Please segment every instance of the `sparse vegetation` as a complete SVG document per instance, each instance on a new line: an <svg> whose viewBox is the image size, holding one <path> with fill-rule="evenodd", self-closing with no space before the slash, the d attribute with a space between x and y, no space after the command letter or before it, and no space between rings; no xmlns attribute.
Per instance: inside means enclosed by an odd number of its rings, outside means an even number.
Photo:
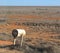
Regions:
<svg viewBox="0 0 60 53"><path fill-rule="evenodd" d="M7 8L3 7L0 7L1 8L0 11L0 24L1 22L0 27L0 41L1 41L0 50L1 53L6 53L8 50L8 53L12 53L10 52L17 53L21 53L19 52L24 53L50 53L48 52L53 53L60 53L60 18L58 17L60 17L59 13L60 15L59 10L60 12L60 7L5 7ZM3 41L10 41L13 42L13 38L11 34L12 29L17 29L18 28L22 28L26 30L27 34L25 38L24 44L22 48L19 47L19 45L13 46L14 45L10 45L6 46L8 45L4 46L4 45L2 42ZM21 42L17 40L17 45L18 43L21 44L18 42ZM6 44L10 44L10 42L9 43L3 42ZM2 44L3 44L3 46L1 46ZM1 51L2 49L2 52Z"/></svg>

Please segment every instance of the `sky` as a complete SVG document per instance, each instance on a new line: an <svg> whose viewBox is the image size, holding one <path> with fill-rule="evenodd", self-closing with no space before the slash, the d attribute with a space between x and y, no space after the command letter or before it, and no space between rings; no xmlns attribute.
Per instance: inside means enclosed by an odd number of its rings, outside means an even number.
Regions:
<svg viewBox="0 0 60 53"><path fill-rule="evenodd" d="M60 6L60 0L0 0L0 6Z"/></svg>

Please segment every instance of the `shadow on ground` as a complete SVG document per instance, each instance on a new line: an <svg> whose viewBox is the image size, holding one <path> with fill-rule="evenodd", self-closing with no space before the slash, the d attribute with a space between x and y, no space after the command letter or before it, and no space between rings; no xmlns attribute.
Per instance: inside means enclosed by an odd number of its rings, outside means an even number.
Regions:
<svg viewBox="0 0 60 53"><path fill-rule="evenodd" d="M18 43L17 45L12 45L0 46L0 48L5 48L9 50L14 50L23 51L23 53L54 53L53 48L51 46L47 47L37 47L30 45L25 44L21 47Z"/></svg>

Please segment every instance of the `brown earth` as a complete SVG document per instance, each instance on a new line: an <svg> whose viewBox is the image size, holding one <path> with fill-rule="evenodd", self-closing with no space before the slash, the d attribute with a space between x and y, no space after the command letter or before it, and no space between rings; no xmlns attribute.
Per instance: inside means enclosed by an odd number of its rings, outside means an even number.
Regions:
<svg viewBox="0 0 60 53"><path fill-rule="evenodd" d="M28 7L30 8L26 7L8 7L10 8L6 7L0 7L4 9L1 9L0 14L0 52L3 53L8 53L6 52L11 53L11 52L14 53L21 53L19 52L24 53L42 53L42 51L45 53L50 53L48 52L53 53L52 51L54 51L54 53L60 53L60 32L59 34L60 30L59 32L60 28L60 17L59 19L60 15L59 16L60 12L60 7ZM13 45L13 38L11 34L11 33L13 29L18 29L16 28L21 28L26 30L27 34L25 37L24 43L22 48L18 47L20 46L15 46L15 47L11 45ZM32 22L33 23L41 23L41 25L39 26L33 24L32 26L28 24ZM18 42L20 41L18 37L17 43L21 44ZM25 25L21 23L28 23L27 25L25 24ZM56 22L58 25L59 26L56 26ZM25 10L28 8L30 10ZM11 46L12 47L14 48L12 50ZM20 13L15 13L18 12ZM1 12L2 10L2 14ZM6 10L7 9L9 10ZM19 10L16 10L17 9ZM49 25L50 24L52 25Z"/></svg>

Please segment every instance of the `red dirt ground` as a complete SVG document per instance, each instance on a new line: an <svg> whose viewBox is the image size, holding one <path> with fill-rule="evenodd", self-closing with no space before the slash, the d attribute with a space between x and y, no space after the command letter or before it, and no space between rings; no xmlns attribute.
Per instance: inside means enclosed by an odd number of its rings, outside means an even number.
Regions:
<svg viewBox="0 0 60 53"><path fill-rule="evenodd" d="M30 19L35 18L33 19L38 18L43 20L48 19L46 20L60 20L60 18L55 18L53 17L52 19L50 18L44 18L44 16L32 15L8 15L5 17L12 18L21 18L19 17L28 18L32 18ZM52 39L49 37L54 35L55 36L57 34L46 33L42 32L44 33L40 34L40 36L36 36L38 35L38 32L37 32L32 35L27 36L29 39L29 37L34 38L41 38L45 40L46 41L56 41L60 42L60 40L56 39L58 40L55 39ZM28 30L28 27L26 26L19 26L12 24L13 25L9 24L11 25L0 25L1 30L0 31L0 32L11 33L11 31L12 29L21 28ZM14 44L12 42L8 41L1 41L0 39L0 45L4 45L2 44L7 45L9 45ZM4 31L1 29L5 28L8 29ZM1 18L1 14L0 16ZM44 35L45 35L45 36L44 37Z"/></svg>
<svg viewBox="0 0 60 53"><path fill-rule="evenodd" d="M0 46L2 45L6 46L4 45L10 45L14 44L10 41L6 41L0 40Z"/></svg>
<svg viewBox="0 0 60 53"><path fill-rule="evenodd" d="M8 15L5 17L14 18L20 18L20 17L24 18L28 18L35 19L35 18L43 20L60 20L60 18L58 17L53 17L49 18L44 16L45 15L41 16L43 15L23 15L17 14L19 15L15 14L17 15L12 14L14 15Z"/></svg>

